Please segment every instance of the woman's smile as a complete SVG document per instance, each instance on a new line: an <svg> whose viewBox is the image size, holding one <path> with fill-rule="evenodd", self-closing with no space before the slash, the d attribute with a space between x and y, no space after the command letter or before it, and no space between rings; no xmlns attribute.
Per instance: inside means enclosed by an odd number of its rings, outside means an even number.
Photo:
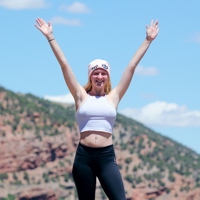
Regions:
<svg viewBox="0 0 200 200"><path fill-rule="evenodd" d="M91 80L94 85L95 82L95 85L99 87L103 86L107 83L108 79L108 75L106 71L102 69L98 69L94 71L91 76Z"/></svg>

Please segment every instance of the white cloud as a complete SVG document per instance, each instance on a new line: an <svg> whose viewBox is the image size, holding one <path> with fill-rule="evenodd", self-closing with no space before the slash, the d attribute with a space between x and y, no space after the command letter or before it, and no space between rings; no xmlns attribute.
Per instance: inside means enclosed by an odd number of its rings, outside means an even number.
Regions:
<svg viewBox="0 0 200 200"><path fill-rule="evenodd" d="M72 95L70 94L72 93L69 93L65 95L55 96L44 96L44 99L55 102L62 103L73 103L74 105L74 99Z"/></svg>
<svg viewBox="0 0 200 200"><path fill-rule="evenodd" d="M53 17L50 21L54 24L60 24L70 26L80 26L81 24L81 22L77 19L68 19L58 16L57 17Z"/></svg>
<svg viewBox="0 0 200 200"><path fill-rule="evenodd" d="M194 34L191 40L192 40L192 42L200 43L200 32L196 32L198 33Z"/></svg>
<svg viewBox="0 0 200 200"><path fill-rule="evenodd" d="M158 69L154 67L147 67L145 68L141 66L138 66L136 69L135 73L142 76L154 76L158 74Z"/></svg>
<svg viewBox="0 0 200 200"><path fill-rule="evenodd" d="M200 111L196 110L188 110L186 106L185 105L181 106L174 103L170 103L157 101L152 103L151 103L143 107L138 109L128 108L121 110L120 113L123 114L128 117L132 118L141 122L147 125L151 126L155 125L162 126L184 127L195 126L200 126Z"/></svg>
<svg viewBox="0 0 200 200"><path fill-rule="evenodd" d="M37 9L47 7L49 4L43 0L0 0L0 6L4 7L4 8L17 10L20 9Z"/></svg>
<svg viewBox="0 0 200 200"><path fill-rule="evenodd" d="M69 5L63 5L59 8L62 10L64 10L68 12L75 13L88 13L92 11L84 4L79 2L74 2L73 4Z"/></svg>

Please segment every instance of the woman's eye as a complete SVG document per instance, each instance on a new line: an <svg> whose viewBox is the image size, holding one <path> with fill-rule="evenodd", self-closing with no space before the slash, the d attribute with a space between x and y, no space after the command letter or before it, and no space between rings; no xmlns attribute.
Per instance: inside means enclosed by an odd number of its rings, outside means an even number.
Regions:
<svg viewBox="0 0 200 200"><path fill-rule="evenodd" d="M94 72L93 75L96 76L100 76L98 75L105 76L108 74L104 72Z"/></svg>

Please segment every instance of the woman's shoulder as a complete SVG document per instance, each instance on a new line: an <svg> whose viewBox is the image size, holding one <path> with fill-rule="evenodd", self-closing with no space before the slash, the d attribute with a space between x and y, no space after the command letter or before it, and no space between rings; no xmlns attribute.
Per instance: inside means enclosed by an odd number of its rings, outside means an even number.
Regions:
<svg viewBox="0 0 200 200"><path fill-rule="evenodd" d="M114 88L113 91L112 89L110 93L106 95L107 100L117 109L119 102L119 100L116 95L115 90Z"/></svg>

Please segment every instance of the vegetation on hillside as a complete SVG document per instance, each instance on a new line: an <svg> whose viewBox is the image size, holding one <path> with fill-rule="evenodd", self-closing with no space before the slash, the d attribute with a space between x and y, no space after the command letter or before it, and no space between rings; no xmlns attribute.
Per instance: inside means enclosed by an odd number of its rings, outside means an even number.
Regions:
<svg viewBox="0 0 200 200"><path fill-rule="evenodd" d="M169 183L176 183L176 174L182 177L180 192L192 190L196 188L200 188L200 155L178 143L157 133L140 123L134 120L118 114L115 124L113 138L115 146L122 152L127 152L125 158L121 158L120 154L118 165L123 174L124 181L131 185L131 188L136 188L142 184L149 188L165 188L167 194L172 190L168 187ZM35 96L31 94L19 94L8 90L0 86L0 115L3 119L3 125L12 127L12 134L22 134L28 131L33 132L36 138L38 138L41 142L44 136L55 137L53 136L64 135L59 127L64 126L72 130L78 134L75 117L75 109L73 104L66 107ZM12 177L11 185L22 186L28 184L34 184L39 185L43 183L56 182L63 182L68 183L72 182L72 177L70 173L64 171L67 166L71 166L73 161L73 155L70 157L59 158L54 167L64 172L55 175L50 169L43 173L39 181L29 177L29 175L25 170L23 173L23 181L19 180L21 173L21 169L15 172L4 173L0 174L0 188L4 188L4 184L9 177ZM5 138L7 133L0 128L0 139ZM67 187L61 183L59 187L68 191L71 186ZM135 164L133 157L136 155L140 162ZM104 192L100 189L101 193L102 199L106 198ZM41 163L40 167L45 167L45 163ZM6 198L12 198L11 196Z"/></svg>

